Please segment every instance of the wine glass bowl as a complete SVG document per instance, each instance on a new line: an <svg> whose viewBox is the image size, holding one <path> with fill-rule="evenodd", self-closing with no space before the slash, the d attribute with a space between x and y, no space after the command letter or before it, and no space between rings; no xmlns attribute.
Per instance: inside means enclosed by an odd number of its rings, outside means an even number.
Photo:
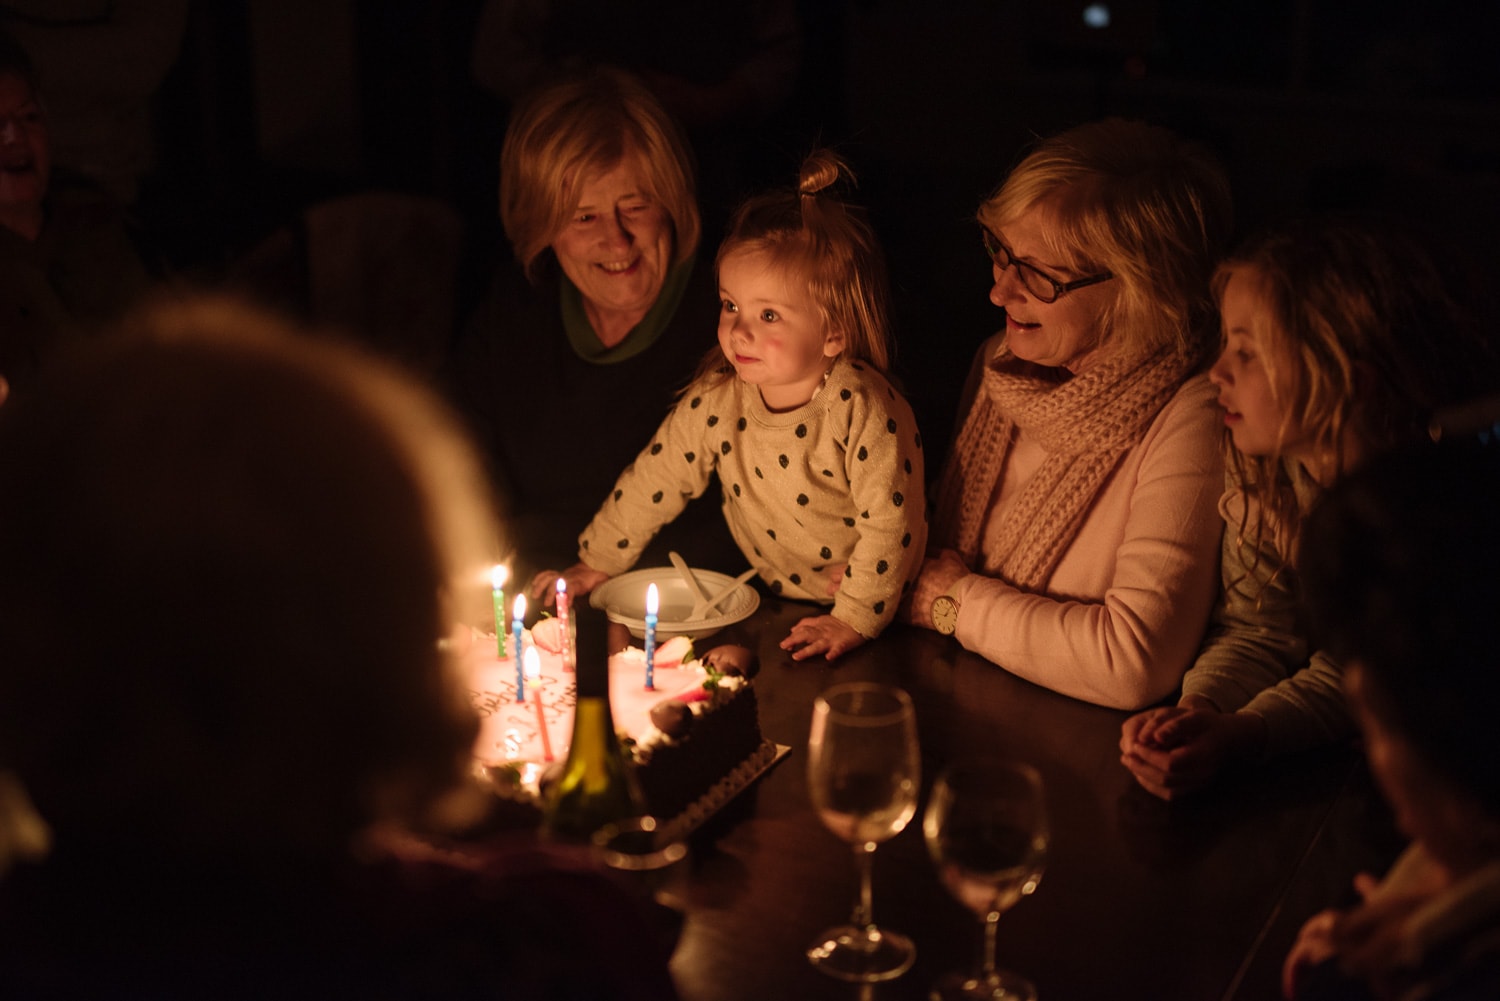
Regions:
<svg viewBox="0 0 1500 1001"><path fill-rule="evenodd" d="M920 781L920 764L912 699L900 688L872 683L851 683L833 686L815 700L809 743L808 788L813 805L828 830L852 845L859 874L859 889L850 922L824 931L806 952L814 967L843 980L867 983L895 978L911 967L916 951L908 937L876 926L871 915L871 858L877 845L902 831L915 815Z"/></svg>
<svg viewBox="0 0 1500 1001"><path fill-rule="evenodd" d="M1039 887L1050 837L1041 778L1031 766L1017 762L989 759L959 761L945 770L934 786L923 822L925 841L942 883L959 902L974 912L984 926L984 943L979 971L973 975L955 974L941 980L931 993L932 1000L983 999L987 1001L1036 1001L1035 988L1021 976L996 968L994 958L996 928L1000 915Z"/></svg>

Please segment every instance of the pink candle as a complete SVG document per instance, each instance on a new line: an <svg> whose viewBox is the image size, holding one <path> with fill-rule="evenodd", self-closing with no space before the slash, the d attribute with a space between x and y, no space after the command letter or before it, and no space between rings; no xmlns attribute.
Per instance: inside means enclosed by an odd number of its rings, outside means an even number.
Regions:
<svg viewBox="0 0 1500 1001"><path fill-rule="evenodd" d="M568 594L565 579L559 575L555 585L557 614L561 627L561 654L564 671L574 671L576 667Z"/></svg>
<svg viewBox="0 0 1500 1001"><path fill-rule="evenodd" d="M533 698L542 745L545 762L549 763L554 761L547 724L545 719L541 696L539 655L534 646L526 650L524 656L524 675L533 682Z"/></svg>

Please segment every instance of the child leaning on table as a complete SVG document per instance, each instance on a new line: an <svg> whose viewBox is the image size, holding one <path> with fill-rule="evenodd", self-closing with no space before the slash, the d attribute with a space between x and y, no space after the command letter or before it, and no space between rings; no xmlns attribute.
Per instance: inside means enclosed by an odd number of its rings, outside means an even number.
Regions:
<svg viewBox="0 0 1500 1001"><path fill-rule="evenodd" d="M1179 705L1140 712L1122 724L1122 760L1145 789L1169 800L1208 785L1225 767L1345 739L1354 729L1342 692L1340 664L1309 644L1299 610L1298 547L1303 520L1325 489L1370 457L1423 435L1434 410L1495 388L1495 357L1449 295L1437 268L1415 243L1384 224L1332 218L1291 224L1258 237L1219 268L1214 284L1222 316L1223 350L1211 372L1228 429L1221 594L1204 646L1184 679Z"/></svg>
<svg viewBox="0 0 1500 1001"><path fill-rule="evenodd" d="M1500 657L1494 641L1494 612L1500 605L1500 518L1500 458L1496 445L1458 439L1382 457L1341 483L1308 524L1305 587L1312 626L1346 665L1345 686L1366 745L1372 771L1410 844L1382 880L1365 873L1354 880L1361 901L1347 910L1326 910L1307 921L1284 966L1284 992L1300 1001L1365 998L1475 1001L1500 997L1500 732L1492 715L1500 699Z"/></svg>
<svg viewBox="0 0 1500 1001"><path fill-rule="evenodd" d="M737 211L716 259L721 302L717 344L643 452L626 469L580 538L580 562L563 573L571 593L581 595L632 566L649 540L718 474L724 494L723 514L738 547L776 595L832 605L831 613L802 618L781 645L798 660L823 653L830 660L872 638L891 621L925 548L923 452L912 409L883 374L888 358L884 263L877 241L862 212L829 190L849 168L833 154L817 150L802 165L798 189L755 196Z"/></svg>

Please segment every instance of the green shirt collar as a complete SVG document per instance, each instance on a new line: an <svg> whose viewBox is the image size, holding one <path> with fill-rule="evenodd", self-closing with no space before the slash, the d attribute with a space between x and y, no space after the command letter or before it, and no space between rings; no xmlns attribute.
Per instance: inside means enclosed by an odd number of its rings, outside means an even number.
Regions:
<svg viewBox="0 0 1500 1001"><path fill-rule="evenodd" d="M622 341L610 348L602 345L586 314L581 293L565 274L560 273L560 301L564 330L575 353L583 360L600 365L616 363L630 358L649 348L659 337L671 321L684 295L695 264L695 258L690 258L672 267L655 303L643 318Z"/></svg>

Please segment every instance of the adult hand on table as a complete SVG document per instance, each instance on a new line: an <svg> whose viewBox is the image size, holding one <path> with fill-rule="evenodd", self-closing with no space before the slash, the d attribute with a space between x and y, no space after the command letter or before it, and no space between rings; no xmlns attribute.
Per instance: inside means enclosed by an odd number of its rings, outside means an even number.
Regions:
<svg viewBox="0 0 1500 1001"><path fill-rule="evenodd" d="M780 644L780 649L792 651L793 660L804 660L821 653L830 661L864 643L867 639L852 627L830 615L802 618L793 626L789 634Z"/></svg>
<svg viewBox="0 0 1500 1001"><path fill-rule="evenodd" d="M1252 757L1265 741L1265 722L1254 713L1220 713L1205 701L1189 699L1184 705L1151 709L1128 718L1122 725L1121 760L1145 789L1164 800L1176 799L1205 787L1229 764Z"/></svg>
<svg viewBox="0 0 1500 1001"><path fill-rule="evenodd" d="M903 617L912 624L929 629L934 628L931 616L932 602L939 596L950 593L953 586L960 579L970 574L970 570L956 550L944 549L927 557L922 566L917 580L903 609Z"/></svg>
<svg viewBox="0 0 1500 1001"><path fill-rule="evenodd" d="M542 570L534 576L528 588L529 598L542 601L545 607L554 607L556 599L555 582L560 576L565 582L568 595L574 600L582 598L609 579L610 575L579 562L561 573L551 570Z"/></svg>

